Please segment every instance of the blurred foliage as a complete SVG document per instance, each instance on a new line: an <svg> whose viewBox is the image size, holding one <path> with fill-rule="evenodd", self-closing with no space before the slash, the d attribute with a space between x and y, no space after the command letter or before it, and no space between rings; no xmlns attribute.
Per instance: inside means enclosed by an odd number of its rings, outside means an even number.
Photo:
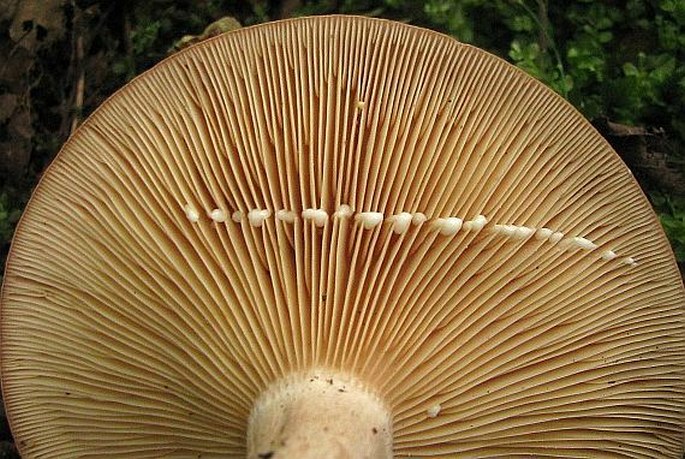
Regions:
<svg viewBox="0 0 685 459"><path fill-rule="evenodd" d="M670 146L662 155L675 175L685 176L685 29L685 2L681 0L575 0L551 2L547 0L293 0L129 0L114 2L99 0L17 0L12 11L0 12L0 58L7 57L0 78L0 98L6 92L10 101L0 113L0 140L24 154L11 156L17 164L1 164L10 161L0 155L0 248L3 261L17 216L42 171L71 132L72 127L129 80L161 60L184 36L200 36L208 25L229 15L245 26L285 17L315 14L361 14L392 19L434 29L493 52L536 77L571 102L589 119L605 119L627 125L661 129ZM685 262L682 246L685 227L682 216L684 191L657 179L640 182L653 201L681 262ZM21 8L27 5L40 12L48 2L60 8L48 18L35 17L16 24ZM12 126L24 137L12 138ZM20 30L21 38L12 35L11 30ZM29 40L33 47L21 49ZM11 73L17 81L8 80Z"/></svg>
<svg viewBox="0 0 685 459"><path fill-rule="evenodd" d="M0 253L2 256L2 261L5 258L14 229L21 215L23 206L18 205L10 202L7 193L0 194ZM0 284L2 280L2 271L0 271Z"/></svg>
<svg viewBox="0 0 685 459"><path fill-rule="evenodd" d="M20 217L21 213L21 209L10 205L6 194L0 194L0 240L8 240L12 235L14 228Z"/></svg>
<svg viewBox="0 0 685 459"><path fill-rule="evenodd" d="M660 217L661 222L672 244L676 258L680 262L685 261L685 196L680 196L674 197L660 193L655 193L651 198L654 205Z"/></svg>

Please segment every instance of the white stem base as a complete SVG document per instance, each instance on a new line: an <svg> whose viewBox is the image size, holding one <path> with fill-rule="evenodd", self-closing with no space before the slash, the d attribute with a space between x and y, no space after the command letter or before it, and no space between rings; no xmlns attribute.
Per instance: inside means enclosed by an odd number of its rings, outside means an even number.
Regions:
<svg viewBox="0 0 685 459"><path fill-rule="evenodd" d="M259 397L249 419L247 446L249 459L361 459L365 458L376 459L392 458L392 422L390 413L378 397L364 389L359 383L348 378L321 372L280 382Z"/></svg>

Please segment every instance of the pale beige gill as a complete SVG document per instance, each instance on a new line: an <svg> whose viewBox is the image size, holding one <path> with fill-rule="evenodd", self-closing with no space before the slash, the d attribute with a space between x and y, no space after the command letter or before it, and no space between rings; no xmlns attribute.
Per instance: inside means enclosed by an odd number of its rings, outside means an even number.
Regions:
<svg viewBox="0 0 685 459"><path fill-rule="evenodd" d="M269 24L232 32L177 54L126 86L101 107L68 142L39 185L20 224L10 255L2 297L2 383L11 425L24 458L263 458L504 457L680 458L685 434L685 293L668 243L634 178L609 146L568 103L523 73L487 53L433 32L382 20L348 17L317 17Z"/></svg>

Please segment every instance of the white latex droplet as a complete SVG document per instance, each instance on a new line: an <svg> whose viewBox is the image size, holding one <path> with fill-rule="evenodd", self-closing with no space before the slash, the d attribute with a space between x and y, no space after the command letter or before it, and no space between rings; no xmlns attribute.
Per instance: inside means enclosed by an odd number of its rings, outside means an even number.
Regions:
<svg viewBox="0 0 685 459"><path fill-rule="evenodd" d="M355 219L361 223L364 229L371 229L381 224L384 218L383 214L379 212L361 212L356 215Z"/></svg>
<svg viewBox="0 0 685 459"><path fill-rule="evenodd" d="M604 252L603 252L601 256L602 259L607 261L615 259L617 256L617 254L612 250L608 250Z"/></svg>
<svg viewBox="0 0 685 459"><path fill-rule="evenodd" d="M627 257L622 260L622 263L627 265L630 266L636 266L637 264L636 260L634 258L630 257Z"/></svg>
<svg viewBox="0 0 685 459"><path fill-rule="evenodd" d="M352 216L353 212L350 206L345 204L341 204L338 208L334 214L334 217L339 218L348 218Z"/></svg>
<svg viewBox="0 0 685 459"><path fill-rule="evenodd" d="M283 222L288 223L294 223L297 217L297 215L295 212L282 209L276 212L276 219Z"/></svg>
<svg viewBox="0 0 685 459"><path fill-rule="evenodd" d="M565 250L569 249L572 245L572 238L564 238L556 244L556 247L560 249Z"/></svg>
<svg viewBox="0 0 685 459"><path fill-rule="evenodd" d="M436 404L432 406L427 410L427 415L432 418L434 418L438 416L441 410L441 406L440 404Z"/></svg>
<svg viewBox="0 0 685 459"><path fill-rule="evenodd" d="M328 220L328 214L325 210L321 209L315 209L311 208L303 210L302 214L302 218L310 221L317 227L321 227L325 226L325 225Z"/></svg>
<svg viewBox="0 0 685 459"><path fill-rule="evenodd" d="M554 231L548 228L540 228L536 231L535 238L539 240L547 240L551 237L554 232Z"/></svg>
<svg viewBox="0 0 685 459"><path fill-rule="evenodd" d="M593 250L597 248L597 245L588 239L587 239L583 237L573 237L571 240L572 245L573 245L584 250Z"/></svg>
<svg viewBox="0 0 685 459"><path fill-rule="evenodd" d="M199 213L196 207L189 203L184 206L184 208L185 214L189 221L194 222L195 222L199 221L199 217L200 217Z"/></svg>
<svg viewBox="0 0 685 459"><path fill-rule="evenodd" d="M266 209L253 209L248 212L248 220L251 226L257 227L261 227L266 219L271 215L270 210Z"/></svg>
<svg viewBox="0 0 685 459"><path fill-rule="evenodd" d="M483 229L487 223L487 219L484 215L479 215L472 220L464 222L462 228L466 231L473 231L477 232Z"/></svg>
<svg viewBox="0 0 685 459"><path fill-rule="evenodd" d="M436 219L435 224L439 231L441 235L448 236L452 236L456 234L462 228L463 222L462 218L452 217L448 217L446 218L440 218Z"/></svg>
<svg viewBox="0 0 685 459"><path fill-rule="evenodd" d="M492 231L503 236L509 237L513 235L517 227L510 225L495 224Z"/></svg>
<svg viewBox="0 0 685 459"><path fill-rule="evenodd" d="M403 212L392 217L393 227L393 232L397 234L403 234L407 232L412 222L413 217L410 213L406 212Z"/></svg>
<svg viewBox="0 0 685 459"><path fill-rule="evenodd" d="M419 225L426 222L428 220L427 219L426 215L420 212L417 212L412 214L412 224L415 225Z"/></svg>
<svg viewBox="0 0 685 459"><path fill-rule="evenodd" d="M228 215L227 215L226 211L216 208L218 209L214 209L210 212L209 217L214 221L219 223L224 222L228 219Z"/></svg>
<svg viewBox="0 0 685 459"><path fill-rule="evenodd" d="M524 226L515 226L513 231L512 238L516 240L523 240L528 238L536 232L535 228L528 227Z"/></svg>
<svg viewBox="0 0 685 459"><path fill-rule="evenodd" d="M555 244L560 242L564 237L564 233L560 232L554 232L549 238L548 240L552 243Z"/></svg>

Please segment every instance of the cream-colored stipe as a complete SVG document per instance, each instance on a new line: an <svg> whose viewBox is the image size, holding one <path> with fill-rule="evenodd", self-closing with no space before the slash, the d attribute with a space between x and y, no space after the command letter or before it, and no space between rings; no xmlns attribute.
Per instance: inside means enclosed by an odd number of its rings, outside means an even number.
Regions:
<svg viewBox="0 0 685 459"><path fill-rule="evenodd" d="M4 401L20 450L26 458L229 458L246 457L246 426L255 401L277 381L316 368L351 375L391 410L394 457L490 458L557 457L630 458L681 457L685 426L685 311L683 287L666 239L636 182L610 147L571 106L539 83L492 55L438 34L402 24L366 18L316 16L235 31L181 52L122 89L79 128L43 178L20 224L9 258L2 298L0 343ZM381 214L362 221L354 219L364 211Z"/></svg>
<svg viewBox="0 0 685 459"><path fill-rule="evenodd" d="M361 383L344 375L328 373L324 370L311 369L305 374L296 373L272 384L255 402L248 421L247 434L247 458L277 457L311 459L334 458L359 458L392 459L392 418L387 406Z"/></svg>

